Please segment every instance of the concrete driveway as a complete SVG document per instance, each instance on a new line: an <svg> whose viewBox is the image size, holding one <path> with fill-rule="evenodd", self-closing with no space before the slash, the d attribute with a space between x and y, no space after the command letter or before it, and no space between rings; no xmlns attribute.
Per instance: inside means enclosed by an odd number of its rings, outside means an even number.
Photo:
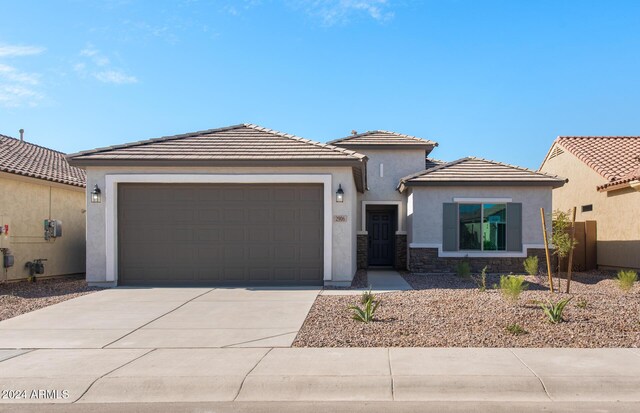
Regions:
<svg viewBox="0 0 640 413"><path fill-rule="evenodd" d="M52 348L60 349L69 348L98 349L104 348L133 349L246 347L290 347L320 289L312 288L115 288L86 295L10 319L0 322L0 348L8 349L27 348L39 349Z"/></svg>

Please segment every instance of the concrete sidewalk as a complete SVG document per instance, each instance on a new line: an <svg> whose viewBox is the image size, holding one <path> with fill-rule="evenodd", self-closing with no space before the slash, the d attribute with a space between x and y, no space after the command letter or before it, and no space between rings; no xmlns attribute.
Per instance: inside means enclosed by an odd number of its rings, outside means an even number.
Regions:
<svg viewBox="0 0 640 413"><path fill-rule="evenodd" d="M454 401L546 403L553 402L640 402L640 349L521 349L429 348L209 348L187 349L70 349L0 350L0 389L25 390L25 398L4 398L2 403L73 403L178 402L343 402L366 401L397 402L439 402ZM48 394L32 396L32 390L50 390Z"/></svg>
<svg viewBox="0 0 640 413"><path fill-rule="evenodd" d="M350 289L326 289L321 292L321 295L359 295L366 291L370 291L377 294L380 293L404 291L411 290L413 289L398 272L392 269L368 269L367 274L368 288Z"/></svg>

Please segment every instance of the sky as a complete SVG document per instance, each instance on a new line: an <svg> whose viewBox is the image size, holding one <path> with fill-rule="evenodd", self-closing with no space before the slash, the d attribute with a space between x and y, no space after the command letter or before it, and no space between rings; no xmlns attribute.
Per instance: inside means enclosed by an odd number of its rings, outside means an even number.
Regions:
<svg viewBox="0 0 640 413"><path fill-rule="evenodd" d="M389 130L437 141L440 145L431 153L436 159L452 160L467 156L476 156L537 169L556 135L640 135L640 1L540 0L450 0L428 1L396 0L284 0L64 1L0 0L0 134L17 137L19 128L24 128L27 141L69 153L131 141L246 123L252 123L322 142L346 136L352 131Z"/></svg>

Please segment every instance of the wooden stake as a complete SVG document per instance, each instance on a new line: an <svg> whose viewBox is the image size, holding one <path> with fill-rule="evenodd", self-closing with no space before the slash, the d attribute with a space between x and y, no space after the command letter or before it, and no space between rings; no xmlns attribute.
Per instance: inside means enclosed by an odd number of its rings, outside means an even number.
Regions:
<svg viewBox="0 0 640 413"><path fill-rule="evenodd" d="M550 292L554 292L554 291L551 266L547 234L545 218L544 212L544 208L540 208L543 235L545 248L547 267Z"/></svg>
<svg viewBox="0 0 640 413"><path fill-rule="evenodd" d="M575 240L575 227L576 211L576 207L573 207L572 212L571 238L571 243L572 247L569 252L568 263L567 282L566 293L570 293L570 285L571 281L572 267L573 253L575 248L574 244Z"/></svg>

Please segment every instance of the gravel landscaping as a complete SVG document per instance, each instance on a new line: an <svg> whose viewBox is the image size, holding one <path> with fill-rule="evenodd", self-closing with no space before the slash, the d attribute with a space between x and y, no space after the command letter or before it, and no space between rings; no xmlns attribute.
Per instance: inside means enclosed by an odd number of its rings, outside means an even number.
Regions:
<svg viewBox="0 0 640 413"><path fill-rule="evenodd" d="M57 278L38 280L34 283L24 282L20 282L4 283L0 284L0 321L26 313L102 289L97 287L89 287L84 279L77 278Z"/></svg>
<svg viewBox="0 0 640 413"><path fill-rule="evenodd" d="M622 293L611 274L595 273L576 273L571 284L571 294L549 293L545 277L526 277L529 287L515 304L507 301L498 290L491 287L499 282L499 275L487 275L487 291L481 292L474 281L453 275L403 275L415 290L380 294L376 297L382 301L373 322L366 324L353 320L347 306L359 304L360 296L341 296L319 295L294 343L294 347L384 347L388 346L431 347L640 347L640 287L638 282L628 294ZM574 297L563 312L565 321L557 324L550 323L537 303L551 298L555 300L567 297ZM526 333L518 335L512 334L506 327L517 323ZM563 292L567 282L562 279Z"/></svg>

